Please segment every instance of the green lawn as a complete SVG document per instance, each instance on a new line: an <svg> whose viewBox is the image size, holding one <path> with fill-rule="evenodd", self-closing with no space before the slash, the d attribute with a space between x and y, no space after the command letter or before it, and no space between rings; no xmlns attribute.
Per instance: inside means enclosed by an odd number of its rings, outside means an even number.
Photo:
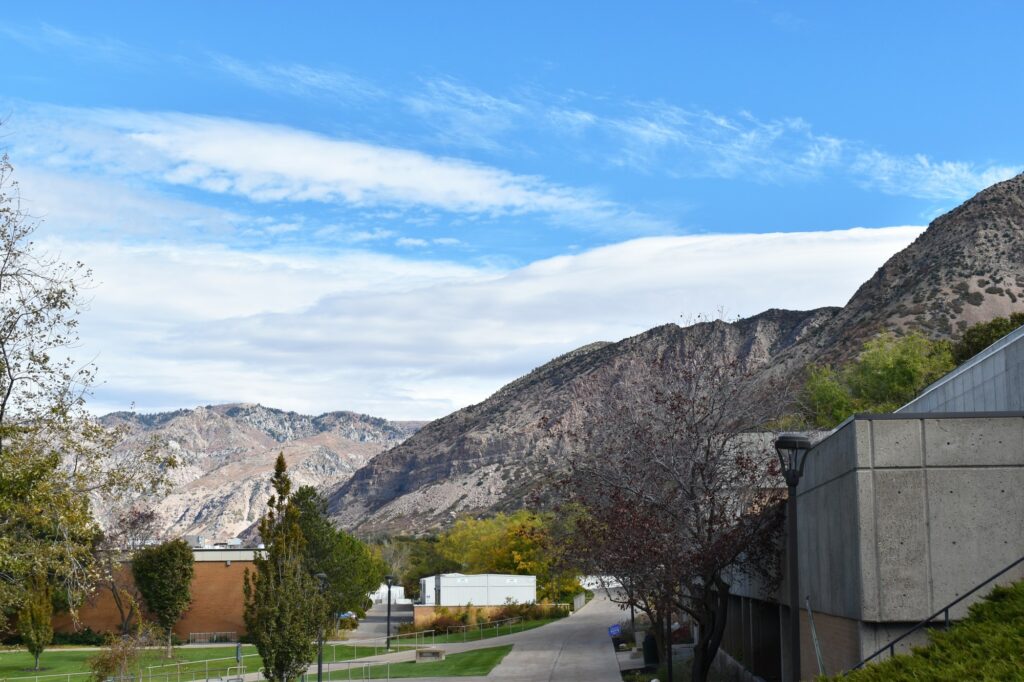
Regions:
<svg viewBox="0 0 1024 682"><path fill-rule="evenodd" d="M234 645L218 647L176 647L173 660L166 659L161 651L151 650L144 655L140 663L144 682L191 682L209 677L222 677L228 673L228 669L236 666ZM37 673L32 670L33 662L32 656L24 650L0 652L0 680L40 676L40 682L62 682L61 678L45 676L63 675L63 682L84 682L86 673L90 672L88 661L99 652L99 647L88 650L49 649L42 654L40 661L41 670ZM386 653L383 646L362 646L355 644L324 645L324 663L352 660ZM243 645L243 662L248 673L257 672L263 664L253 645ZM392 651L415 648L410 644L392 644Z"/></svg>
<svg viewBox="0 0 1024 682"><path fill-rule="evenodd" d="M143 657L139 665L143 678L142 682L190 682L227 675L228 669L236 666L234 645L214 647L175 647L173 660L164 659L162 651L150 650ZM0 652L0 681L18 678L40 678L40 682L62 682L85 682L90 671L88 661L98 652L98 648L87 650L71 650L56 648L44 651L40 660L40 672L32 671L33 657L24 650ZM382 646L367 646L355 643L349 644L324 645L324 663L352 660L385 653ZM481 640L511 633L508 627L501 627L497 632L492 628L468 632L437 636L434 640L421 641L421 645ZM487 665L488 672L507 652L507 646L483 650L493 653L461 659L467 653L449 657L468 670L477 670L479 665ZM263 664L252 645L243 645L243 661L249 673L258 671ZM512 625L511 632L520 632L545 625L559 619L541 619ZM406 644L393 643L392 651L415 648L410 638ZM425 667L438 664L419 664L419 671L423 673ZM460 675L487 674L472 672L456 673ZM393 677L396 666L405 664L392 665Z"/></svg>
<svg viewBox="0 0 1024 682"><path fill-rule="evenodd" d="M178 679L178 668L183 674L180 679L191 682L193 673L200 672L205 674L205 669L222 673L230 666L234 666L235 646L194 648L176 647L173 660L181 665L166 665L170 662L164 657L162 651L150 650L143 657L141 664L144 674L148 676L149 666L161 666L152 668L156 682ZM24 650L0 652L0 679L4 679L89 672L88 660L98 653L97 648L90 650L76 650L56 649L44 651L40 659L41 670L37 672L32 671L33 657ZM244 659L249 670L254 672L262 664L257 656L249 656ZM255 654L255 647L243 644L243 655ZM205 664L195 662L209 659L226 659ZM71 677L72 682L84 680L84 676ZM60 682L52 678L49 682Z"/></svg>
<svg viewBox="0 0 1024 682"><path fill-rule="evenodd" d="M491 671L512 650L512 644L455 654L448 655L444 661L418 663L410 662L391 664L389 671L387 666L380 665L369 667L370 679L437 677L487 676ZM339 675L336 679L340 680L344 671L334 671Z"/></svg>
<svg viewBox="0 0 1024 682"><path fill-rule="evenodd" d="M560 618L549 618L522 622L512 625L511 629L506 626L502 626L496 630L492 627L485 627L482 631L477 629L468 630L465 634L461 632L454 632L448 635L437 635L433 641L438 644L471 641L476 641L519 632L536 628L562 619Z"/></svg>
<svg viewBox="0 0 1024 682"><path fill-rule="evenodd" d="M370 656L387 654L384 644L380 642L375 646L360 645L356 643L348 644L325 644L324 651L324 663L352 660ZM408 638L407 642L400 645L393 639L390 651L407 650L417 648L412 642L412 638ZM425 643L421 643L420 646L430 646L429 638Z"/></svg>

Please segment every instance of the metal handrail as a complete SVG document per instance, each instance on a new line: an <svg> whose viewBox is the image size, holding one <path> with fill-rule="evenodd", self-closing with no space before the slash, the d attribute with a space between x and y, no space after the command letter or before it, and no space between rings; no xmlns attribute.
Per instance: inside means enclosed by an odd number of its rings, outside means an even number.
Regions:
<svg viewBox="0 0 1024 682"><path fill-rule="evenodd" d="M845 675L859 669L878 656L888 650L891 657L895 655L895 645L913 633L928 625L941 615L944 617L944 627L948 628L950 624L949 611L966 598L1020 564L1024 562L1024 556L1018 559L945 606L878 650L860 662L844 674Z"/></svg>

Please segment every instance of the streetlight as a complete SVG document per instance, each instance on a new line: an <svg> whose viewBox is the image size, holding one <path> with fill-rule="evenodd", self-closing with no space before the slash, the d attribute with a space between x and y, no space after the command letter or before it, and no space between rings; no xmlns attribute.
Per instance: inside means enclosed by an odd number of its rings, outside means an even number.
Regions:
<svg viewBox="0 0 1024 682"><path fill-rule="evenodd" d="M791 679L795 682L801 680L800 652L800 624L797 525L797 499L796 488L802 476L807 455L812 446L810 440L802 434L790 433L782 433L775 441L775 447L781 464L782 472L788 487L787 512L787 570L790 588L789 605L790 609Z"/></svg>
<svg viewBox="0 0 1024 682"><path fill-rule="evenodd" d="M392 575L386 575L385 579L387 586L387 609L386 632L386 651L390 651L391 623L391 588L396 576Z"/></svg>
<svg viewBox="0 0 1024 682"><path fill-rule="evenodd" d="M317 670L317 682L322 682L323 651L324 637L324 622L326 615L326 608L321 620L318 635L318 647ZM322 597L326 589L327 579L327 575L322 572L314 575L319 583L319 593Z"/></svg>

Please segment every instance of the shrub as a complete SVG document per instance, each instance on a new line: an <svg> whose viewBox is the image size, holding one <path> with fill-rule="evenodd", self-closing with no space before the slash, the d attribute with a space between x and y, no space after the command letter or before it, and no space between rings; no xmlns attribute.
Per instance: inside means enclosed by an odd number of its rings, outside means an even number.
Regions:
<svg viewBox="0 0 1024 682"><path fill-rule="evenodd" d="M845 677L840 676L833 679L854 682L909 682L921 680L1007 680L1020 679L1019 674L1024 665L1024 580L1009 587L996 587L981 601L971 606L968 617L948 630L935 629L928 632L929 646L915 648L910 655L899 655L877 664L870 665Z"/></svg>
<svg viewBox="0 0 1024 682"><path fill-rule="evenodd" d="M59 645L96 646L102 646L106 641L106 635L93 631L90 627L86 627L78 631L67 633L54 633L53 638L53 645Z"/></svg>

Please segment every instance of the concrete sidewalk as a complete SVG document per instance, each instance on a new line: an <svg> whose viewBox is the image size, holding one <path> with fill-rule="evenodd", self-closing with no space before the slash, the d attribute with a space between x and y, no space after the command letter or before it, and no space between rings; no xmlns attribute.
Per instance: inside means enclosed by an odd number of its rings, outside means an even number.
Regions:
<svg viewBox="0 0 1024 682"><path fill-rule="evenodd" d="M571 616L531 630L473 642L440 644L436 646L451 654L512 644L514 649L485 677L456 677L402 678L408 682L436 682L447 679L462 682L482 682L496 680L507 682L621 682L618 661L606 629L622 619L623 612L600 591L590 603ZM360 679L364 666L413 661L416 653L410 650L358 659L352 662L324 663L324 676L331 670L335 680L348 678L347 672L351 669L352 679ZM258 682L263 679L261 673L245 674L245 682ZM316 664L309 668L307 675L315 681Z"/></svg>
<svg viewBox="0 0 1024 682"><path fill-rule="evenodd" d="M621 682L618 662L606 629L622 619L622 611L607 599L603 592L599 592L591 602L572 616L529 631L473 642L437 645L449 654L513 644L513 649L487 677L429 678L403 678L410 682L435 682L446 679L473 682L499 680L510 682ZM400 662L414 659L413 651L359 660L358 664L377 662Z"/></svg>

